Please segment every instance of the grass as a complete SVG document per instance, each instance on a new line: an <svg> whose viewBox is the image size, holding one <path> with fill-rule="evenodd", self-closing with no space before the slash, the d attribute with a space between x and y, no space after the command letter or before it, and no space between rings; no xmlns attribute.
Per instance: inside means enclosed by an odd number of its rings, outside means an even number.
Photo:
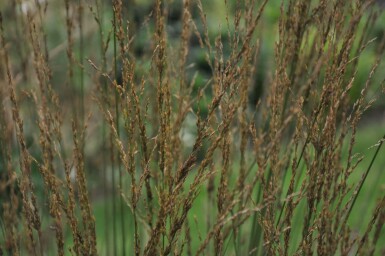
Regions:
<svg viewBox="0 0 385 256"><path fill-rule="evenodd" d="M1 4L0 77L0 194L1 220L0 253L12 255L325 255L381 255L383 251L385 212L385 196L382 181L383 152L381 140L384 132L383 122L370 121L370 110L383 111L384 76L381 72L385 38L381 36L383 15L377 1L273 1L164 1L114 1L110 4L97 0L92 2L66 1L36 1L25 7L25 1Z"/></svg>

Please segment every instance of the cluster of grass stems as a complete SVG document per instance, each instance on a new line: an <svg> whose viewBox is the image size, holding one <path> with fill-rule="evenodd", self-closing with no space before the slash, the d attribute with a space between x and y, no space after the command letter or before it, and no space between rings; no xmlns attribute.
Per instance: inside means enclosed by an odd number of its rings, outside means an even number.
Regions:
<svg viewBox="0 0 385 256"><path fill-rule="evenodd" d="M361 167L363 156L354 155L356 132L361 118L374 101L368 94L373 86L382 89L383 85L375 84L373 79L383 58L384 38L370 39L370 27L376 23L380 9L373 1L355 0L288 0L281 3L279 20L273 31L264 31L266 6L275 1L264 0L224 1L226 14L221 25L227 33L216 33L209 22L215 18L206 13L204 0L181 0L179 32L171 36L168 16L171 6L180 2L154 0L150 11L139 22L134 19L135 1L112 0L112 4L104 1L31 1L27 9L22 1L12 0L0 15L0 175L1 217L0 255L301 255L372 255L381 253L380 239L385 218L385 196L367 200L379 200L374 211L362 217L370 221L362 232L350 224L351 213L359 210L355 203L381 147L384 138L378 142L370 166ZM271 63L261 96L254 102L249 102L256 78L261 43L268 32L276 35L274 53L265 61ZM351 96L360 56L369 46L377 52L370 71L356 98ZM210 76L202 86L196 86L199 73L191 59L192 41L205 54ZM54 21L54 31L66 40L56 43L48 25ZM146 38L140 55L135 52L140 37ZM352 181L351 177L359 168L362 179ZM186 132L195 139L191 145L184 140ZM94 215L98 204L103 214Z"/></svg>

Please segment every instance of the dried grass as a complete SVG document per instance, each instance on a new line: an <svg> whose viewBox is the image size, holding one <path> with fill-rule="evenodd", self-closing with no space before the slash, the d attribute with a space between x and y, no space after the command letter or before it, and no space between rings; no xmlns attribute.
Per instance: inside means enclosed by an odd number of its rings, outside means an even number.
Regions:
<svg viewBox="0 0 385 256"><path fill-rule="evenodd" d="M265 12L273 0L225 2L225 34L211 28L205 2L184 0L177 14L171 13L178 2L156 0L141 22L134 18L135 2L113 1L111 6L102 2L66 1L60 2L35 1L34 7L23 14L19 1L14 1L1 13L0 112L0 179L2 233L0 243L0 255L68 255L255 255L372 255L381 253L380 239L385 218L385 196L379 201L372 215L363 217L371 220L363 233L357 233L348 218L357 210L356 202L381 148L384 138L379 142L371 163L357 183L350 178L361 168L362 159L353 154L359 120L375 102L367 96L375 85L384 50L384 39L370 39L370 27L378 21L380 7L372 1L282 1L272 63L259 100L253 107L249 95L253 90L264 36L275 31L263 31L266 24ZM355 98L350 95L358 71L358 62L368 47L375 47L376 56L360 94ZM57 23L54 28L63 33L66 52L50 51L49 15L61 15L64 25ZM200 72L193 60L196 50L204 54L209 76L201 87L197 81ZM104 218L95 218L95 205L103 201ZM54 58L66 58L67 64L54 71ZM183 140L185 132L195 137L191 147ZM179 28L172 23L171 15L178 15ZM97 230L98 223L103 223L104 232ZM109 23L106 13L111 14L113 22ZM10 27L19 31L13 35ZM149 42L142 46L140 40Z"/></svg>

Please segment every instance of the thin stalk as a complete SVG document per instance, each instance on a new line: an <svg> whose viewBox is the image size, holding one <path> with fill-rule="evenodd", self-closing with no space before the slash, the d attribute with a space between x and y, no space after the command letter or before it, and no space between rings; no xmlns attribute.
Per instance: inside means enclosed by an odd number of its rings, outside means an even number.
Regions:
<svg viewBox="0 0 385 256"><path fill-rule="evenodd" d="M83 21L83 9L82 0L78 0L78 11L79 37L80 37L79 44L79 52L80 74L80 98L79 109L80 127L84 127L84 42ZM84 136L82 139L82 149L84 155Z"/></svg>
<svg viewBox="0 0 385 256"><path fill-rule="evenodd" d="M112 237L113 241L113 255L116 256L117 254L116 250L117 248L117 243L116 218L116 187L115 174L114 159L113 136L111 132L110 135L110 141L111 161L111 168L112 188L112 224L113 233Z"/></svg>
<svg viewBox="0 0 385 256"><path fill-rule="evenodd" d="M382 146L385 139L385 134L384 134L378 145L377 149L375 153L372 158L372 159L365 173L363 178L358 186L358 188L355 192L353 200L345 217L344 223L345 225L355 204L357 198L369 173L378 154Z"/></svg>
<svg viewBox="0 0 385 256"><path fill-rule="evenodd" d="M378 172L376 179L376 181L372 187L372 191L371 189L370 194L367 198L375 198L377 189L380 187L383 179L380 179L383 177L381 177L383 173L382 172ZM364 207L363 206L362 216L369 216L368 214L370 202L369 199L367 202L366 200ZM385 166L385 161L383 161L378 165L381 166ZM361 225L359 229L357 230L362 230L364 222L361 222Z"/></svg>
<svg viewBox="0 0 385 256"><path fill-rule="evenodd" d="M120 221L122 241L122 255L125 256L126 254L126 248L125 244L126 240L125 233L125 222L124 203L123 198L124 197L120 196L120 202L119 200L120 206ZM116 124L117 134L120 139L120 123L119 118L120 120L119 105L119 93L116 89L115 92L115 108ZM114 18L113 16L114 24L114 38L113 36L114 44L114 68L115 80L118 74L117 63L117 58L116 35L117 31L116 26L116 14L114 10ZM119 157L117 157L118 170L119 176L119 187L122 191L123 189L122 172L121 163Z"/></svg>
<svg viewBox="0 0 385 256"><path fill-rule="evenodd" d="M107 129L105 121L103 119L102 126L102 141L103 145L102 150L102 155L103 161L102 159L103 187L103 191L104 199L106 200L108 196L107 189L107 158L109 152L107 146ZM100 51L102 60L102 73L106 73L107 68L106 55L105 57L103 38L104 33L103 29L104 19L103 12L104 14L104 2L102 1L95 0L99 22ZM109 207L104 206L104 232L106 244L106 250L105 252L107 256L110 251L109 237L110 237L108 228L107 223L109 223L110 216L109 213ZM108 99L107 94L108 96L107 85L107 81L104 77L102 81L103 98L107 107L109 104Z"/></svg>
<svg viewBox="0 0 385 256"><path fill-rule="evenodd" d="M254 252L248 255L259 255L259 253L262 247L261 245L263 242L263 229L261 225L257 222L257 213L253 215L252 233L250 238L249 247L249 252L252 251ZM258 187L257 192L257 197L256 195L257 204L260 200L261 195L262 197L262 184ZM266 184L268 184L272 175L271 169L269 168L268 170ZM261 212L261 216L264 216L266 209L264 208ZM257 241L257 243L255 247L252 241Z"/></svg>
<svg viewBox="0 0 385 256"><path fill-rule="evenodd" d="M116 187L115 174L114 161L112 161L112 176L113 198L113 202L112 200L113 208L113 251L114 255L117 255L116 251L117 249L117 243L116 216ZM113 38L114 62L114 74L116 78L117 70L117 64L116 57L117 59L116 40L116 17L114 9L113 12L113 31L114 29ZM119 92L115 91L115 110L117 115L118 113L118 109L117 105L118 93ZM117 125L119 124L118 117L116 117L116 119ZM119 126L117 126L117 131L119 136ZM113 143L111 143L111 150L113 147ZM111 151L111 152L113 156L113 151ZM117 160L118 162L119 164L119 160ZM119 175L120 177L120 172Z"/></svg>
<svg viewBox="0 0 385 256"><path fill-rule="evenodd" d="M255 248L253 241L259 241L258 231L257 230L259 229L259 225L257 222L257 213L255 213L253 217L252 224L252 228L249 245L249 252L254 250L253 254L248 253L250 254L248 255L256 255L257 250L255 250L256 246ZM260 200L261 190L261 186L263 185L260 185L257 190L257 194L256 199L258 203ZM258 225L258 226L256 229L255 227ZM257 239L254 239L255 238Z"/></svg>
<svg viewBox="0 0 385 256"><path fill-rule="evenodd" d="M321 100L321 101L318 108L312 121L312 123L306 138L305 142L303 146L298 160L295 166L295 169L299 169L298 168L301 162L307 146L310 142L311 134L312 136L312 131L317 119L319 114L321 111L323 104L323 100ZM286 200L285 200L279 214L278 220L276 224L276 226L277 228L279 224L283 213L286 206ZM285 197L286 199L288 195L288 190Z"/></svg>

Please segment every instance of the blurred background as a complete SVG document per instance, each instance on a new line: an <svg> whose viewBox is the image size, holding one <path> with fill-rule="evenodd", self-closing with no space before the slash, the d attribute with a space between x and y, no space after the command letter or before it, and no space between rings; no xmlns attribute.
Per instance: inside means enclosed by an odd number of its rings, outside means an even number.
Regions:
<svg viewBox="0 0 385 256"><path fill-rule="evenodd" d="M4 34L17 93L28 148L35 159L40 162L44 157L39 144L39 112L30 106L35 106L34 91L38 78L35 71L34 49L25 42L30 42L35 37L26 28L29 14L35 16L42 26L37 39L46 44L41 44L50 69L48 73L50 84L60 100L58 112L62 115L57 120L62 129L61 148L63 156L72 150L71 120L75 120L76 125L84 125L79 117L85 118L87 126L84 148L87 184L96 222L97 242L101 255L111 255L112 250L117 256L121 247L121 234L115 230L124 224L129 231L133 224L129 206L125 205L125 211L120 211L117 206L122 192L128 189L128 177L121 175L122 183L117 185L120 174L112 171L116 166L105 166L105 154L106 146L101 134L103 117L95 100L99 85L111 79L122 85L122 60L115 61L112 39L114 17L110 1L99 2L96 6L93 1L55 0L13 0L0 2L0 8L3 18ZM259 50L255 64L255 69L248 93L248 107L252 113L255 109L257 104L265 99L265 92L271 83L275 66L275 44L278 39L278 29L281 1L272 0L266 5L256 37L259 41ZM133 39L129 47L129 58L135 61L136 80L139 84L142 76L148 76L153 54L154 2L149 0L125 0L123 7L124 19L128 32ZM360 169L352 175L352 180L358 181L369 164L376 148L372 146L379 142L385 130L385 108L384 87L385 67L382 61L378 70L374 75L371 88L365 97L367 101L374 100L371 107L365 113L359 123L354 153L364 156ZM384 36L385 26L384 1L378 0L375 5L376 21L360 24L359 30L369 30L369 43L358 59L358 72L355 76L354 84L348 95L355 102L365 85L372 68L372 64L378 56L376 49ZM230 53L229 23L234 19L236 1L213 0L202 2L207 18L209 40L214 44L217 37L221 38L224 58L229 57ZM385 193L385 159L383 149L379 158L375 163L357 202L358 213L353 214L350 221L363 229L371 219L362 217L367 213L372 212L376 204L376 198ZM201 47L198 36L193 33L188 43L189 50L186 65L187 83L191 88L192 97L196 97L201 89L207 85L212 77L212 68L209 63L206 49ZM164 1L167 47L171 49L179 47L182 28L183 1L175 0ZM180 135L184 146L184 156L192 149L197 133L195 125L197 118L190 114L186 119L184 133ZM208 114L208 104L213 98L211 90L206 90L203 100L193 106L195 111L199 110L202 117ZM33 161L31 174L37 194L44 194L44 185L36 166ZM204 34L204 25L199 17L199 8L195 4L190 11L198 32ZM202 190L191 213L198 216L202 210L200 206L207 203L202 199L207 197L207 191ZM0 162L0 175L5 179L5 162ZM5 123L11 124L12 113L8 111ZM43 237L49 240L52 233L48 227ZM6 77L2 76L0 86L6 86ZM6 199L3 188L0 201ZM168 57L172 60L174 52L170 50ZM11 101L5 100L2 105L9 106ZM75 179L75 167L70 176ZM0 244L4 244L3 236L0 237ZM47 206L43 196L41 204ZM42 222L49 220L42 215ZM54 105L55 99L47 99ZM204 159L204 151L198 158ZM124 212L125 223L120 216ZM16 139L13 135L11 139L14 143ZM101 46L101 40L107 44ZM65 237L70 237L69 230ZM12 130L12 124L7 128Z"/></svg>

